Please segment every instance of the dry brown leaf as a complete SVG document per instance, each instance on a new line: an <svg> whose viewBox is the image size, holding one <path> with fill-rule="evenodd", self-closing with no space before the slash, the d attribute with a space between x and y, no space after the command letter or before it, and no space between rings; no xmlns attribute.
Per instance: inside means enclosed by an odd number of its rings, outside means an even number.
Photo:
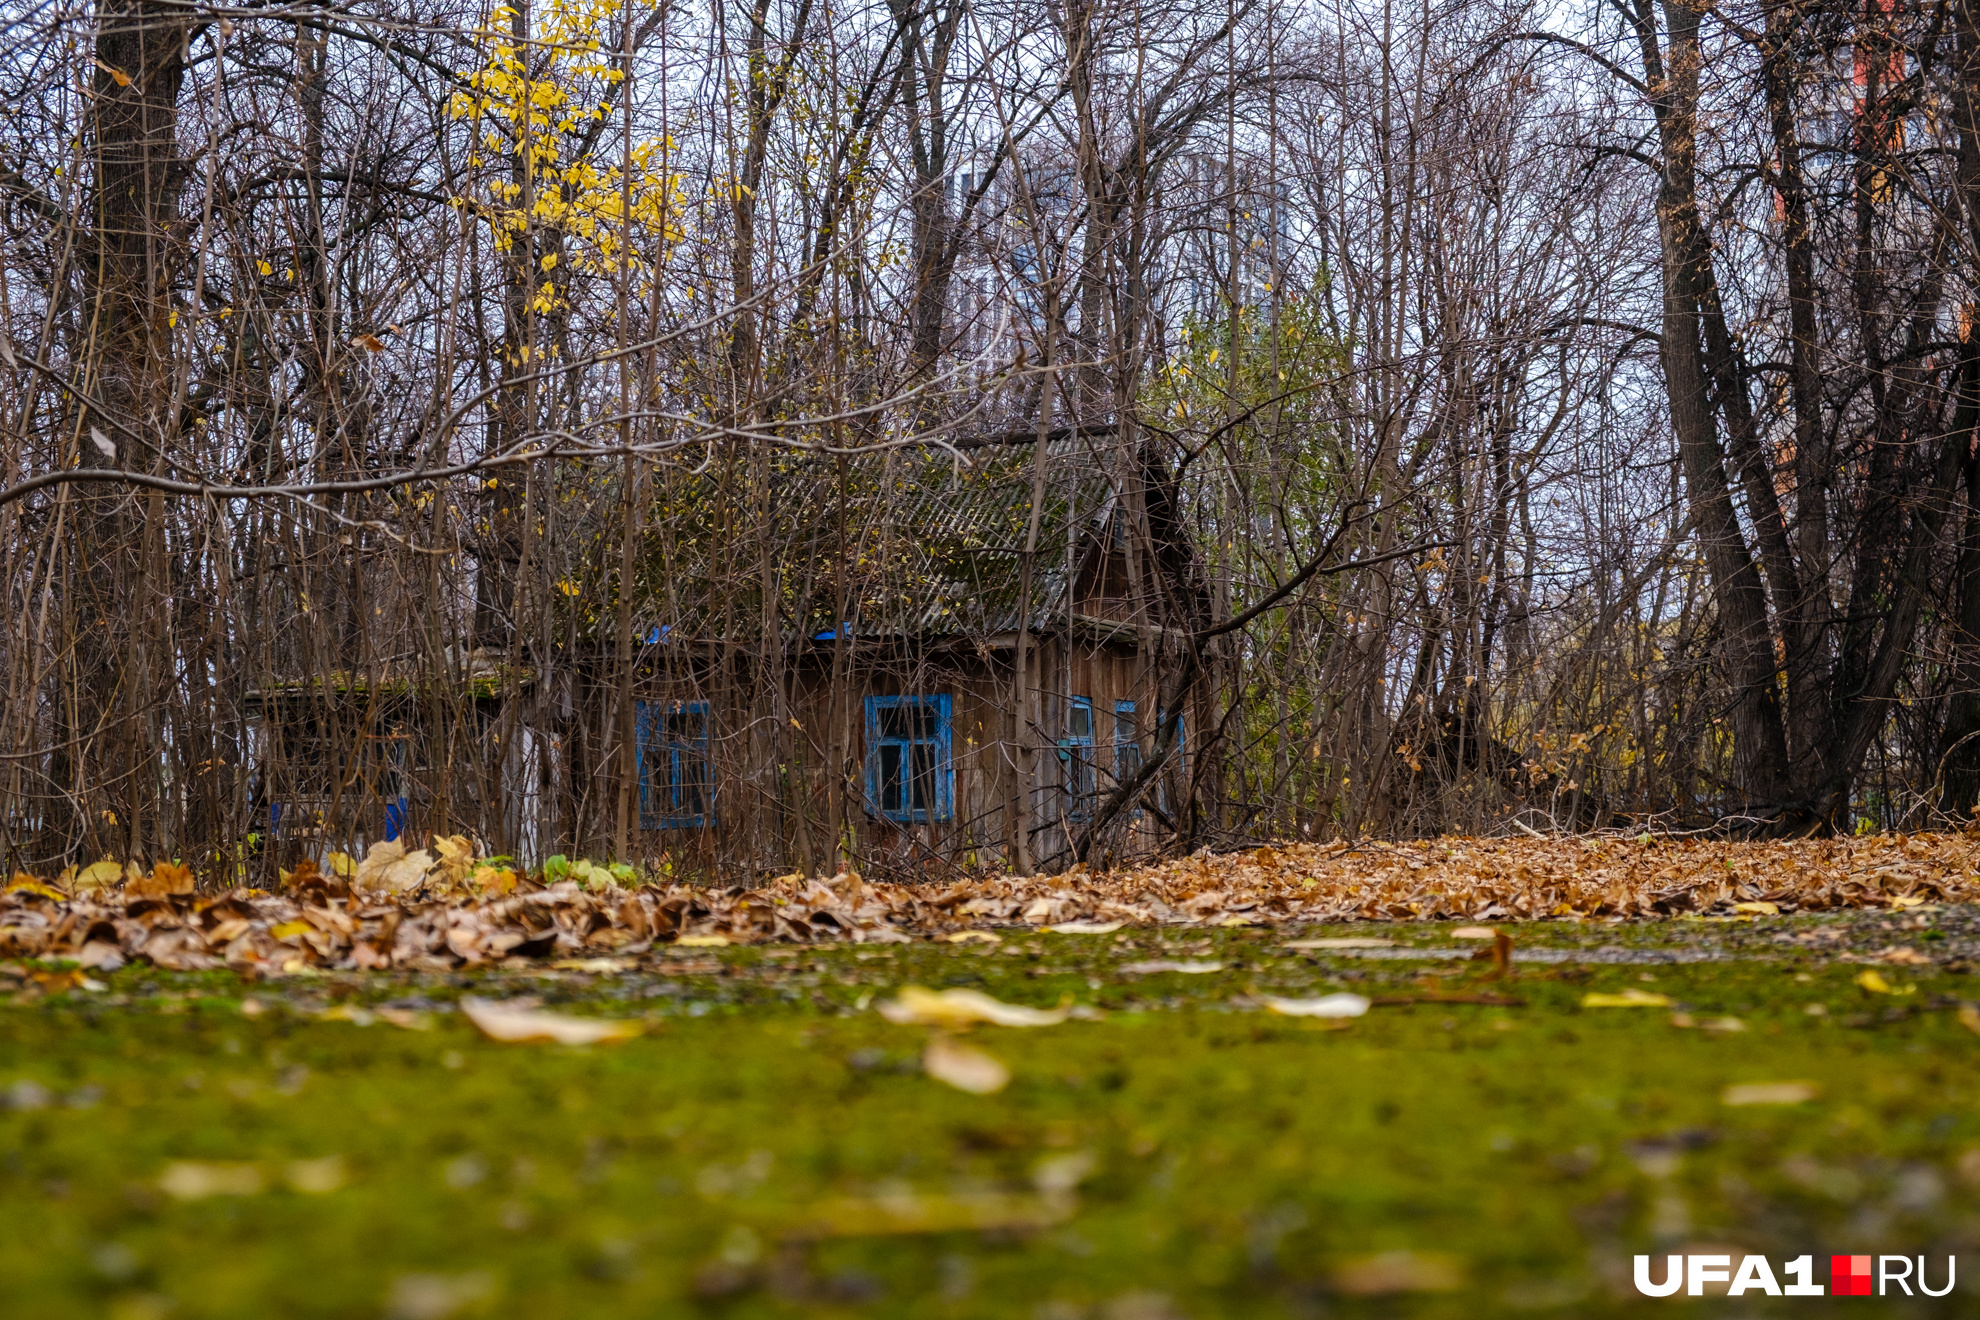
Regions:
<svg viewBox="0 0 1980 1320"><path fill-rule="evenodd" d="M126 893L137 897L163 897L178 894L189 894L195 892L196 886L190 868L172 863L158 863L149 874L126 883Z"/></svg>
<svg viewBox="0 0 1980 1320"><path fill-rule="evenodd" d="M432 839L432 851L437 854L441 871L448 887L458 887L467 879L473 866L474 852L473 844L464 835L436 836Z"/></svg>
<svg viewBox="0 0 1980 1320"><path fill-rule="evenodd" d="M353 883L357 888L402 893L418 887L434 865L434 857L424 849L407 852L400 840L389 840L374 844L353 876Z"/></svg>

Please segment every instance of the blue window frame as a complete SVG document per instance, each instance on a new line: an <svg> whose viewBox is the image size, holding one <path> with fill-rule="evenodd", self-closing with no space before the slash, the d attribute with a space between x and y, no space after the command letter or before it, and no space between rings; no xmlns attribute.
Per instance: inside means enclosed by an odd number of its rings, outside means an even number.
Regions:
<svg viewBox="0 0 1980 1320"><path fill-rule="evenodd" d="M1136 704L1131 699L1114 702L1114 777L1116 785L1123 783L1140 770L1143 760L1143 753L1135 722Z"/></svg>
<svg viewBox="0 0 1980 1320"><path fill-rule="evenodd" d="M909 824L948 820L953 816L954 770L951 754L951 697L946 695L865 697L866 767L866 792L870 808L887 819Z"/></svg>
<svg viewBox="0 0 1980 1320"><path fill-rule="evenodd" d="M1094 802L1095 784L1095 748L1093 712L1090 699L1074 695L1069 699L1066 709L1065 733L1058 744L1061 765L1064 808L1069 818L1083 819L1090 814Z"/></svg>
<svg viewBox="0 0 1980 1320"><path fill-rule="evenodd" d="M709 710L706 702L639 702L635 703L636 747L640 824L642 829L701 829L712 823L714 813Z"/></svg>
<svg viewBox="0 0 1980 1320"><path fill-rule="evenodd" d="M1157 803L1165 812L1168 808L1167 780L1172 777L1181 782L1187 773L1186 714L1178 717L1176 733L1171 756L1158 781L1157 790ZM1158 731L1167 718L1168 712L1158 707L1155 727Z"/></svg>

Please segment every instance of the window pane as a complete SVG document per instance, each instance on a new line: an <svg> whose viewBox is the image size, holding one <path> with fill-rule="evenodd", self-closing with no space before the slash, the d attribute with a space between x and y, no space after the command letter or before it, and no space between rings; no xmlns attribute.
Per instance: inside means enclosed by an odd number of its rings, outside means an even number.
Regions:
<svg viewBox="0 0 1980 1320"><path fill-rule="evenodd" d="M883 740L904 741L918 741L933 740L937 735L935 710L931 703L916 701L878 708L878 734Z"/></svg>
<svg viewBox="0 0 1980 1320"><path fill-rule="evenodd" d="M1084 704L1076 704L1071 707L1069 714L1069 737L1076 739L1091 739L1093 735L1093 722L1091 706Z"/></svg>
<svg viewBox="0 0 1980 1320"><path fill-rule="evenodd" d="M683 749L682 764L682 780L679 798L682 814L689 816L704 816L707 810L709 770L708 761L697 744L691 744Z"/></svg>
<svg viewBox="0 0 1980 1320"><path fill-rule="evenodd" d="M1116 775L1118 780L1125 781L1140 770L1143 759L1140 744L1134 741L1123 741L1116 746Z"/></svg>
<svg viewBox="0 0 1980 1320"><path fill-rule="evenodd" d="M903 747L895 743L883 743L879 749L879 787L880 807L883 812L895 813L905 810L903 787Z"/></svg>
<svg viewBox="0 0 1980 1320"><path fill-rule="evenodd" d="M932 811L934 791L934 748L930 743L923 742L912 745L912 805L914 810L920 812Z"/></svg>

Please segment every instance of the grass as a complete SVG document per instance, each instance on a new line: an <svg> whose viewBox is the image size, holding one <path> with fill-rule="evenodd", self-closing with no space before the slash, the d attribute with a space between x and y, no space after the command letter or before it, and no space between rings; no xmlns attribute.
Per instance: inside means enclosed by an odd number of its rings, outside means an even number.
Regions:
<svg viewBox="0 0 1980 1320"><path fill-rule="evenodd" d="M681 950L626 975L325 976L260 984L126 967L92 991L43 975L0 1012L0 1262L0 1313L13 1317L828 1315L1138 1320L1183 1316L1629 1314L1662 1305L1633 1297L1630 1256L1715 1244L1788 1258L1881 1251L1940 1257L1979 1246L1980 1106L1980 1040L1956 1019L1971 978L1942 966L1883 968L1906 995L1868 994L1836 950L1906 943L1937 952L1963 949L1975 912L1950 908L1909 916L1523 927L1514 981L1459 956L1365 957L1284 951L1285 931L1123 932L1122 937L1007 934L1002 946ZM901 984L970 985L1012 1002L1095 1004L1104 1019L970 1034L1014 1074L999 1094L965 1095L920 1072L928 1030L889 1024L868 1006ZM649 1034L611 1049L502 1045L481 1039L449 1004L462 994L534 994L571 1012L649 1018ZM1517 996L1521 1004L1385 1003L1346 1025L1273 1016L1231 1000L1333 989L1396 1000L1431 993ZM180 1199L159 1186L173 1162L253 1162L264 1191ZM1738 1017L1742 1031L1674 1027L1671 1009L1582 1009L1585 992L1633 988L1667 995L1695 1023ZM1812 1081L1818 1097L1804 1104L1729 1107L1729 1084ZM339 1005L431 1010L428 1031L324 1017ZM1379 935L1430 956L1453 948L1447 926L1311 931ZM1119 965L1158 956L1222 960L1220 973L1129 975ZM1755 1316L1801 1303L1748 1298L1705 1306ZM301 1176L310 1193L286 1185L293 1162L332 1158Z"/></svg>

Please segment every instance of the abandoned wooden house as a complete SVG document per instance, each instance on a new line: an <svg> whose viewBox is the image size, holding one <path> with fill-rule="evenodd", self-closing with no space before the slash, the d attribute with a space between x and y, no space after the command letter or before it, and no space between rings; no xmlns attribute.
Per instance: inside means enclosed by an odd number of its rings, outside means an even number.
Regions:
<svg viewBox="0 0 1980 1320"><path fill-rule="evenodd" d="M867 459L854 474L792 487L793 500L851 530L842 555L812 568L830 584L789 635L735 639L668 623L649 630L636 707L638 823L646 852L812 868L838 855L897 870L1000 866L1018 860L1020 832L1029 862L1047 868L1067 864L1074 837L1103 795L1139 766L1152 745L1161 677L1176 665L1175 636L1162 628L1131 554L1121 483L1063 439L1045 455L1048 477L1032 528L1035 465L1029 451L1001 455L960 471L949 457ZM1115 852L1151 845L1163 810L1189 771L1187 709L1180 745L1146 804L1109 841Z"/></svg>
<svg viewBox="0 0 1980 1320"><path fill-rule="evenodd" d="M371 839L471 829L494 848L530 860L551 852L614 854L702 873L810 870L847 863L903 876L1009 865L1063 866L1096 804L1151 753L1164 678L1178 665L1177 633L1163 627L1129 533L1132 485L1101 466L1076 437L957 461L952 455L869 455L848 463L796 458L779 470L772 564L722 509L666 520L670 543L642 545L629 666L615 629L603 625L549 659L515 648L507 665L487 649L463 656L438 679L400 674L287 683L254 695L255 740L272 768L261 788L272 834L300 845L329 836L361 848ZM1197 714L1185 701L1176 746L1137 805L1106 835L1105 850L1125 856L1155 843L1170 805L1186 795ZM661 483L660 499L704 500L706 491Z"/></svg>

